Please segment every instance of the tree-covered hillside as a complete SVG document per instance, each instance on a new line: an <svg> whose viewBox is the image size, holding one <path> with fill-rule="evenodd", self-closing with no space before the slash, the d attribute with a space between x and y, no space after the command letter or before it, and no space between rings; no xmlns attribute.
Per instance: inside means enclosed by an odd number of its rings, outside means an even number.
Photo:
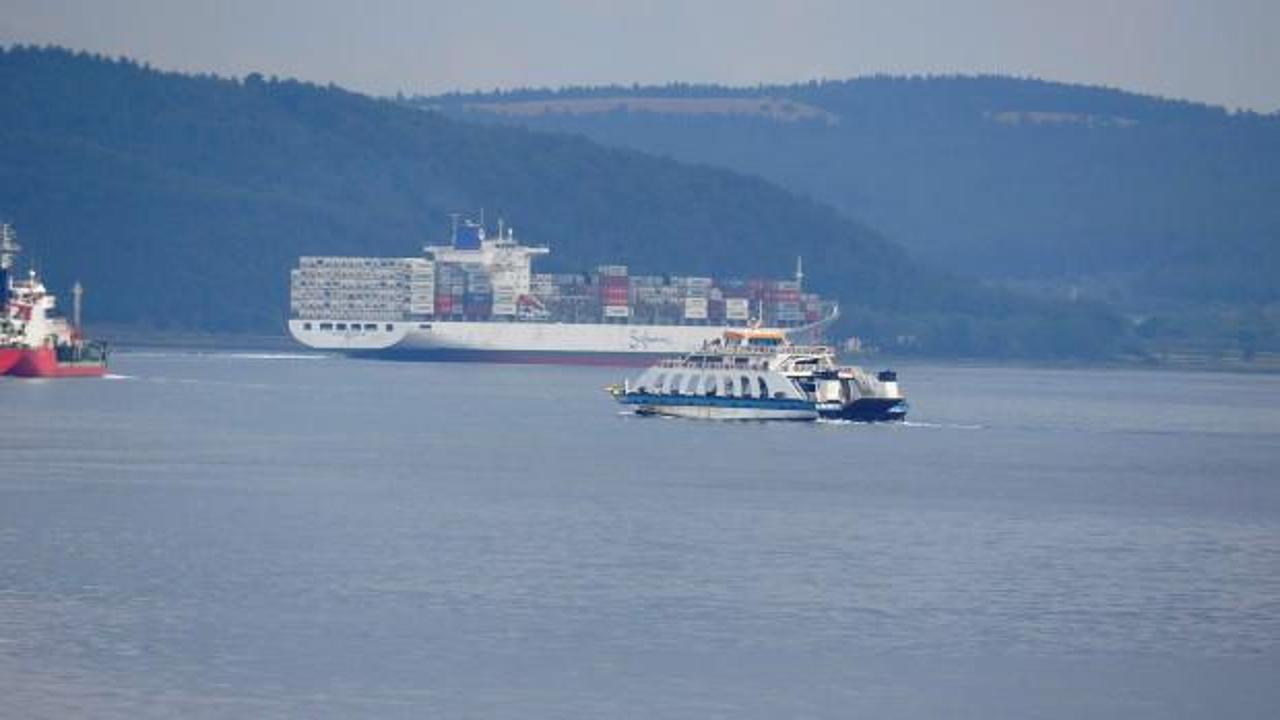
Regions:
<svg viewBox="0 0 1280 720"><path fill-rule="evenodd" d="M740 89L702 86L612 87L419 98L416 103L479 119L578 133L606 143L755 174L835 207L876 227L918 257L980 278L1069 283L1126 306L1147 306L1167 300L1276 302L1280 295L1280 115L1264 116L1098 88L1000 77L876 78ZM733 113L705 103L716 97L735 100ZM703 106L656 102L656 98L703 100ZM754 98L763 111L743 113L741 103ZM803 112L779 112L789 104Z"/></svg>
<svg viewBox="0 0 1280 720"><path fill-rule="evenodd" d="M812 288L842 300L852 318L866 318L865 327L843 327L883 343L907 335L921 352L999 355L1094 355L1111 351L1122 328L1111 314L1092 305L1029 300L1007 291L988 289L915 264L898 247L827 206L730 171L686 164L567 136L469 124L334 88L251 76L242 80L160 73L135 63L52 49L11 48L0 53L0 84L8 111L0 129L0 215L17 225L22 239L57 289L78 278L88 287L89 320L151 327L232 331L279 331L286 315L288 270L299 254L407 255L444 234L448 212L488 208L489 216L504 215L527 241L549 244L554 252L541 269L580 270L598 263L628 263L639 272L785 276L803 254Z"/></svg>

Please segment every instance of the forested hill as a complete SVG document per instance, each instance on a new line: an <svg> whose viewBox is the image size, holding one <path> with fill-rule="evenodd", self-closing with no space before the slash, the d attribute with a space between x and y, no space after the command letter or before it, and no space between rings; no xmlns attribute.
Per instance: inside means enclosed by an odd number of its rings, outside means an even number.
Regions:
<svg viewBox="0 0 1280 720"><path fill-rule="evenodd" d="M994 355L1097 354L1111 350L1119 329L1112 316L1091 306L1028 300L922 268L877 234L821 204L731 171L687 165L629 150L607 148L581 138L470 124L333 88L250 76L242 80L160 73L134 63L51 49L10 48L0 53L0 85L7 110L0 131L0 217L17 224L21 239L59 291L78 278L87 286L88 320L159 328L280 332L286 314L288 269L299 254L407 255L444 234L448 212L486 207L491 218L502 214L527 241L550 244L553 254L539 269L580 270L598 263L626 263L645 273L786 275L803 254L811 288L840 299L857 324L844 330L886 340L907 334L922 351Z"/></svg>
<svg viewBox="0 0 1280 720"><path fill-rule="evenodd" d="M921 258L982 278L1068 285L1129 308L1142 309L1168 301L1268 303L1280 300L1280 118L1099 88L1001 77L874 78L740 89L705 86L611 87L418 98L414 102L467 117L584 134L601 142L748 172L832 205L882 231Z"/></svg>

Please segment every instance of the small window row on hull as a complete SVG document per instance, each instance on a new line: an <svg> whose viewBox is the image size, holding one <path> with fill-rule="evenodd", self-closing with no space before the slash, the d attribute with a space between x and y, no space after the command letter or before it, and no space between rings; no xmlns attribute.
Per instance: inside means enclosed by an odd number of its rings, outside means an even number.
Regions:
<svg viewBox="0 0 1280 720"><path fill-rule="evenodd" d="M374 332L378 331L378 323L344 323L322 322L317 324L319 331L362 332ZM309 331L313 329L313 323L309 322L303 322L303 331ZM384 327L384 332L392 332L394 327L392 323L386 323Z"/></svg>

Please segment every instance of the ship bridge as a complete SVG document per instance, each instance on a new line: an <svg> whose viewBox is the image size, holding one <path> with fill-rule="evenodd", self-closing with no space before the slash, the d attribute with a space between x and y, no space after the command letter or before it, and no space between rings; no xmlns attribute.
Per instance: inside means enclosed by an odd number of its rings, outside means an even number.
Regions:
<svg viewBox="0 0 1280 720"><path fill-rule="evenodd" d="M506 288L517 296L531 294L532 278L531 264L534 256L550 254L549 248L544 246L525 246L516 241L514 228L506 227L500 222L497 236L489 237L482 226L467 224L455 230L453 241L450 245L429 245L424 248L425 253L438 263L481 266L486 270L491 284L496 288Z"/></svg>

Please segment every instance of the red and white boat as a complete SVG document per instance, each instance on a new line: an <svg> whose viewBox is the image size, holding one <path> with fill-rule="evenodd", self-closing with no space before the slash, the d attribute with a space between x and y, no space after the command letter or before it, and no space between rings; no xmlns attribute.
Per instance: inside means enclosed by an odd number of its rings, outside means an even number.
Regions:
<svg viewBox="0 0 1280 720"><path fill-rule="evenodd" d="M48 291L33 269L26 280L18 281L12 277L12 267L20 247L10 226L3 223L0 227L0 374L23 377L102 377L106 371L107 354L105 344L84 339L79 330L80 296L82 291L78 283L75 289L76 303L74 324L56 312L56 297Z"/></svg>

